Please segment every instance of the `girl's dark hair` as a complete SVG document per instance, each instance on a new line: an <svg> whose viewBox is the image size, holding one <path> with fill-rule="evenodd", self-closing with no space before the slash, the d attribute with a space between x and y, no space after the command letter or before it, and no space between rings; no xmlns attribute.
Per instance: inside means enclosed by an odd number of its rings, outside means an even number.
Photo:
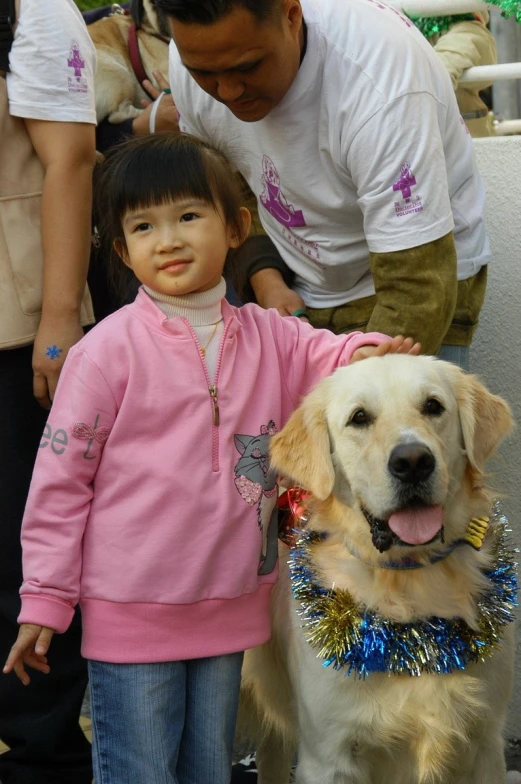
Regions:
<svg viewBox="0 0 521 784"><path fill-rule="evenodd" d="M184 24L211 24L225 17L236 7L242 7L251 13L261 22L273 16L277 3L280 4L280 0L153 0L153 5L168 16Z"/></svg>
<svg viewBox="0 0 521 784"><path fill-rule="evenodd" d="M136 209L161 205L187 197L205 202L222 212L226 224L236 238L243 239L243 227L241 218L242 192L239 179L222 153L204 142L187 134L173 133L162 133L135 138L113 148L98 169L95 178L95 214L101 245L111 257L111 276L116 287L120 288L122 274L128 279L122 263L113 248L115 239L125 243L122 223L125 214Z"/></svg>

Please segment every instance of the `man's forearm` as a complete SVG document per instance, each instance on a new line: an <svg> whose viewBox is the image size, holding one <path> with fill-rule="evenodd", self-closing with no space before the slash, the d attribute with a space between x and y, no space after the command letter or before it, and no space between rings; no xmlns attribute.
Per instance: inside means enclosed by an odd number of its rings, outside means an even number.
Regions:
<svg viewBox="0 0 521 784"><path fill-rule="evenodd" d="M271 267L267 267L260 270L253 275L251 279L251 284L255 294L255 296L258 301L262 300L266 293L276 288L286 286L282 275L280 271Z"/></svg>
<svg viewBox="0 0 521 784"><path fill-rule="evenodd" d="M268 236L263 234L248 237L245 243L236 250L231 252L227 264L227 271L231 276L235 288L242 302L259 301L257 288L263 287L263 282L269 283L270 279L274 285L280 284L281 279L287 287L291 287L294 275L282 259L278 251Z"/></svg>
<svg viewBox="0 0 521 784"><path fill-rule="evenodd" d="M450 325L454 312L457 294L457 259L452 232L438 240L410 249L388 253L370 253L370 265L376 292L376 303L367 327L368 331L377 331L394 336L400 334L410 336L422 343L422 352L429 354L436 353Z"/></svg>

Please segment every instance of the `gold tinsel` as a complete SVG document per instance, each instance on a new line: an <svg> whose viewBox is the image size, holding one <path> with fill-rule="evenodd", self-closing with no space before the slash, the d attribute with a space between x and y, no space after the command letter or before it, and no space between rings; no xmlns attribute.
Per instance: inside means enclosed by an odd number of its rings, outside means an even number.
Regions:
<svg viewBox="0 0 521 784"><path fill-rule="evenodd" d="M318 652L318 657L324 659L324 666L332 666L336 669L346 668L346 674L355 673L363 678L373 672L383 672L418 676L424 673L448 673L489 657L500 642L504 626L514 620L514 609L517 604L516 550L510 546L507 538L508 522L497 504L491 516L490 535L494 537L495 566L484 573L488 581L488 589L477 601L479 631L472 630L461 618L449 619L433 617L411 623L402 624L389 621L370 609L361 607L346 590L326 590L319 585L311 566L310 547L323 536L312 532L303 532L290 555L290 567L293 593L300 605L299 613L306 631L306 639Z"/></svg>

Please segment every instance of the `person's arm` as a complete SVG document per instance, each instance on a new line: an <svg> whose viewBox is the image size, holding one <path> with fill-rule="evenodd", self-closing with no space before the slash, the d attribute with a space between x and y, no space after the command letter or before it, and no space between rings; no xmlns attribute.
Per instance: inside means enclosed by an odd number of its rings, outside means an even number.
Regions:
<svg viewBox="0 0 521 784"><path fill-rule="evenodd" d="M346 166L357 188L358 200L364 219L364 229L369 251L369 263L375 286L376 303L367 328L386 332L391 335L410 335L420 342L425 353L436 352L453 317L456 299L457 262L453 235L454 223L449 192L446 156L440 129L440 102L427 89L442 91L439 97L451 102L455 100L448 85L430 85L426 74L426 92L415 92L401 96L384 105L363 124L352 139L348 137L349 146L346 155ZM464 127L458 123L455 133L459 136L452 142L461 144L462 155L470 156L471 141ZM449 110L455 117L456 107L451 105Z"/></svg>
<svg viewBox="0 0 521 784"><path fill-rule="evenodd" d="M69 627L79 598L82 563L82 542L89 515L95 476L117 415L117 405L111 388L104 375L81 345L72 349L63 370L55 400L41 438L23 519L21 536L23 555L23 584L20 591L22 602L19 623L41 625L62 633Z"/></svg>
<svg viewBox="0 0 521 784"><path fill-rule="evenodd" d="M251 289L258 304L265 309L274 308L283 316L289 316L299 310L306 310L306 306L299 294L290 288L293 274L281 259L277 261L271 258L262 257L256 271L250 279Z"/></svg>
<svg viewBox="0 0 521 784"><path fill-rule="evenodd" d="M464 71L473 66L488 65L497 63L497 51L494 38L486 25L489 18L489 12L485 10L479 13L484 22L474 21L466 21L455 23L443 34L439 38L434 48L449 73L455 90ZM489 83L482 83L472 86L481 90L487 87Z"/></svg>
<svg viewBox="0 0 521 784"><path fill-rule="evenodd" d="M371 356L382 356L388 353L403 353L418 354L421 348L413 339L400 336L392 339L387 335L375 332L367 333L355 332L348 334L337 335L325 329L316 330L297 319L282 318L271 310L267 315L274 337L281 370L292 407L298 406L302 398L318 381L334 372L337 368Z"/></svg>
<svg viewBox="0 0 521 784"><path fill-rule="evenodd" d="M95 162L95 126L86 123L58 122L30 119L25 119L26 126L35 150L44 168L45 174L42 197L41 218L42 242L44 263L43 282L42 317L35 340L33 353L34 393L41 405L49 408L53 398L61 368L69 350L83 335L80 319L80 305L85 288L90 249L92 188L92 175Z"/></svg>
<svg viewBox="0 0 521 784"><path fill-rule="evenodd" d="M414 248L387 253L370 253L370 265L376 292L376 302L366 330L395 335L411 335L422 344L422 352L434 355L439 348L452 320L457 298L457 258L452 232L439 239Z"/></svg>
<svg viewBox="0 0 521 784"><path fill-rule="evenodd" d="M280 368L291 406L296 408L300 403L301 399L320 379L330 375L339 367L350 364L356 351L363 347L375 347L391 340L387 335L378 333L364 334L360 332L338 335L326 329L315 330L311 325L296 318L283 317L272 309L260 316L268 319L274 338Z"/></svg>
<svg viewBox="0 0 521 784"><path fill-rule="evenodd" d="M143 109L137 117L127 119L120 123L112 123L107 119L101 120L96 129L96 148L100 153L105 153L112 147L134 136L142 136L150 133L150 119L155 101L143 99L142 103ZM167 80L158 71L153 73L159 85L159 90L148 80L143 81L143 85L147 93L151 95L156 99L162 96L155 113L155 132L179 131L177 110L171 93L165 93L169 88Z"/></svg>
<svg viewBox="0 0 521 784"><path fill-rule="evenodd" d="M169 83L159 71L154 71L154 76L160 89L154 86L148 79L143 82L144 89L154 100L143 99L141 103L144 108L140 115L132 120L132 133L137 136L146 135L151 132L150 122L151 115L158 98L161 99L155 110L154 127L154 132L179 131L179 117L174 97L170 91Z"/></svg>
<svg viewBox="0 0 521 784"><path fill-rule="evenodd" d="M22 537L24 582L21 589L22 607L18 621L20 625L18 637L11 650L3 669L4 674L14 671L25 686L31 682L24 665L47 674L50 670L46 655L54 633L66 632L74 614L74 608L78 601L82 566L82 541L92 499L92 485L105 443L117 413L115 399L102 374L85 352L73 349L63 370L60 386L40 443L22 526Z"/></svg>
<svg viewBox="0 0 521 784"><path fill-rule="evenodd" d="M99 436L103 429L98 423L103 422L107 434L116 414L114 399L100 373L84 354L70 355L62 375L63 383L43 432L25 513L23 527L24 581L19 633L3 668L4 675L13 671L25 686L32 680L25 669L26 665L47 675L50 671L47 654L54 633L66 631L74 613L74 607L78 600L81 569L81 544L90 506L92 482L99 463L101 447ZM96 431L88 432L82 417L91 422L93 410L96 414L98 442L90 455L88 436L96 436ZM63 294L76 291L74 273L64 285ZM23 617L36 619L34 623L26 621ZM74 440L75 432L79 432L81 438Z"/></svg>

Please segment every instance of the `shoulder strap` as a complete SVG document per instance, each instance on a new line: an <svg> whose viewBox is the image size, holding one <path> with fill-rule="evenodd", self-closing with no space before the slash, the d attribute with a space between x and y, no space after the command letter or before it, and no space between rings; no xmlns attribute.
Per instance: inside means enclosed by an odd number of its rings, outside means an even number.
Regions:
<svg viewBox="0 0 521 784"><path fill-rule="evenodd" d="M0 0L0 71L9 72L9 53L13 42L14 36L13 31L16 17L15 4L15 0Z"/></svg>

